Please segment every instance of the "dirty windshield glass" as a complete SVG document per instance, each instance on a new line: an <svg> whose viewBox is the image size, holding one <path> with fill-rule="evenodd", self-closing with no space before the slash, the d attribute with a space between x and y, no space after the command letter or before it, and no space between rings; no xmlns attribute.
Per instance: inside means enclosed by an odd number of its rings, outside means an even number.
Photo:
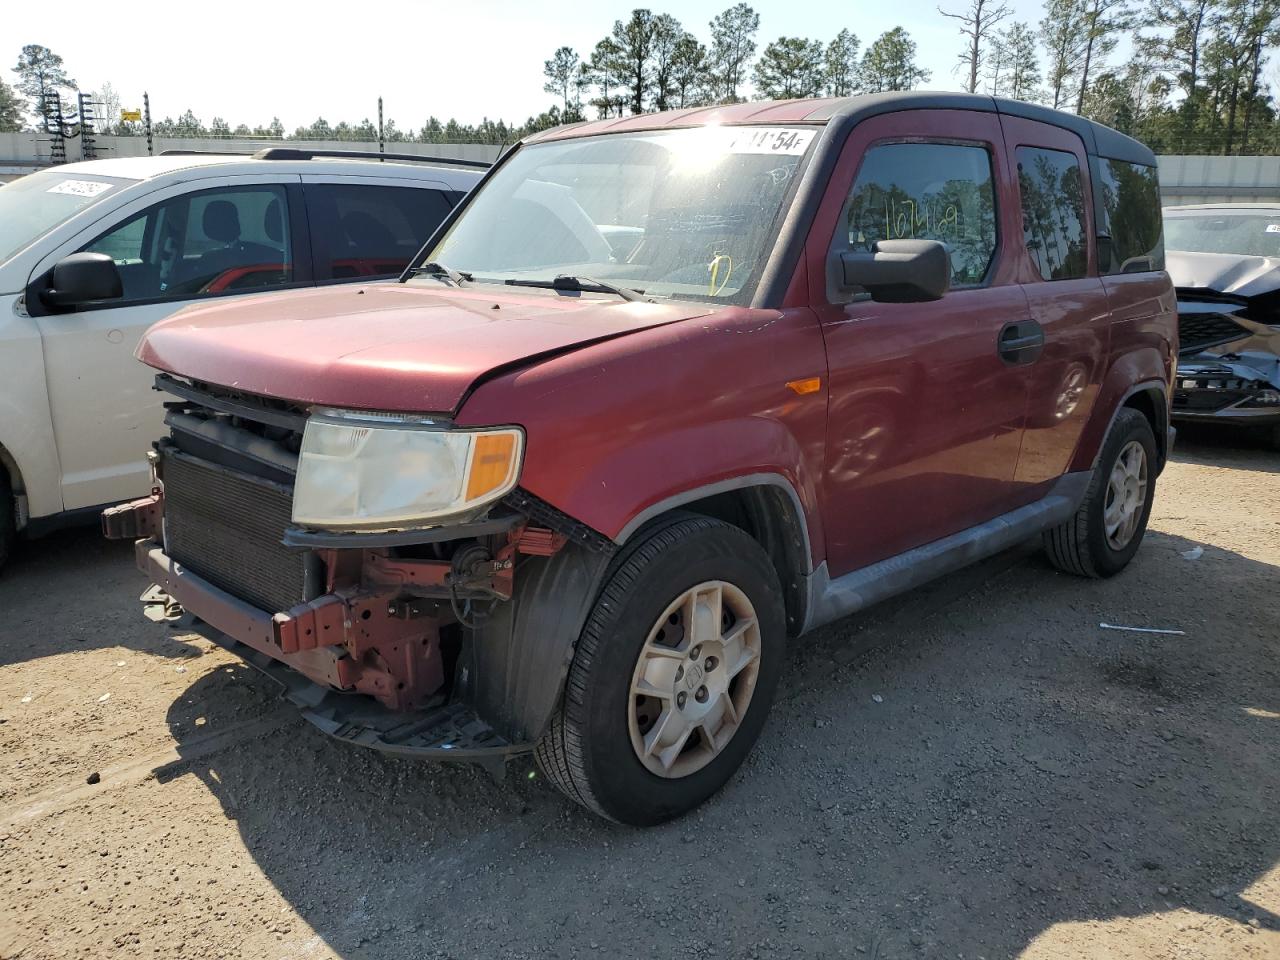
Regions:
<svg viewBox="0 0 1280 960"><path fill-rule="evenodd" d="M817 128L722 127L612 135L531 145L520 150L493 177L427 258L483 281L523 280L550 281L558 275L571 275L637 289L651 295L744 303L773 247L777 227L792 194L800 162L817 135Z"/></svg>
<svg viewBox="0 0 1280 960"><path fill-rule="evenodd" d="M1280 209L1273 212L1232 213L1209 211L1197 215L1165 217L1165 249L1176 251L1280 257Z"/></svg>
<svg viewBox="0 0 1280 960"><path fill-rule="evenodd" d="M81 209L106 197L127 181L111 180L92 176L49 170L31 174L0 187L0 262L4 261L69 218Z"/></svg>

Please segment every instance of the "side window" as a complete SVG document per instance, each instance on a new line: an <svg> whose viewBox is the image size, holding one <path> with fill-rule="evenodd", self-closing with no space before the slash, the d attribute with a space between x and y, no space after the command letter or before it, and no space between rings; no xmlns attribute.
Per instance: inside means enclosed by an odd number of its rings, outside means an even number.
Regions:
<svg viewBox="0 0 1280 960"><path fill-rule="evenodd" d="M983 283L997 247L996 216L990 151L980 146L944 143L892 143L872 147L866 153L846 206L847 249L870 252L876 242L886 239L931 239L944 243L950 252L953 287L972 287Z"/></svg>
<svg viewBox="0 0 1280 960"><path fill-rule="evenodd" d="M109 254L118 265L124 288L123 303L171 299L189 299L229 292L268 288L290 283L294 276L286 191L282 186L266 185L204 191L162 202L98 237L82 250Z"/></svg>
<svg viewBox="0 0 1280 960"><path fill-rule="evenodd" d="M319 183L305 185L316 268L316 278L321 281L393 276L399 274L452 208L451 199L441 191L425 188Z"/></svg>
<svg viewBox="0 0 1280 960"><path fill-rule="evenodd" d="M1060 280L1084 277L1087 272L1088 257L1083 176L1077 157L1071 152L1031 147L1018 147L1016 151L1025 245L1043 280Z"/></svg>
<svg viewBox="0 0 1280 960"><path fill-rule="evenodd" d="M1105 158L1097 158L1098 176L1096 189L1100 190L1103 214L1101 232L1111 237L1109 258L1100 265L1105 274L1114 274L1164 270L1164 249L1162 233L1162 215L1157 171L1155 167Z"/></svg>

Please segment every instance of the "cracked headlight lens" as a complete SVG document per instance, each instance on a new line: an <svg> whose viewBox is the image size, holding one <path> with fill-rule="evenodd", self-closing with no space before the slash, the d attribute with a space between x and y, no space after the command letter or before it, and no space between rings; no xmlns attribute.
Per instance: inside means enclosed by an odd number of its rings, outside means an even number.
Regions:
<svg viewBox="0 0 1280 960"><path fill-rule="evenodd" d="M474 512L509 492L517 482L523 449L523 432L517 428L470 430L445 429L429 421L323 409L307 421L299 454L292 513L293 522L309 527L374 530L436 525L444 519L459 518Z"/></svg>

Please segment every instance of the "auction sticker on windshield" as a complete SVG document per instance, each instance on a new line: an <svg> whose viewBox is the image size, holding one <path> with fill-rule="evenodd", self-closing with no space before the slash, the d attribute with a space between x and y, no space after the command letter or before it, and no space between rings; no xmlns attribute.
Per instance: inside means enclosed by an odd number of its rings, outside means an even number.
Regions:
<svg viewBox="0 0 1280 960"><path fill-rule="evenodd" d="M1280 224L1268 224L1265 229L1265 233L1280 233Z"/></svg>
<svg viewBox="0 0 1280 960"><path fill-rule="evenodd" d="M815 134L815 129L799 128L746 127L744 128L722 128L729 137L727 148L730 153L749 154L803 155Z"/></svg>
<svg viewBox="0 0 1280 960"><path fill-rule="evenodd" d="M69 179L63 180L49 188L46 192L50 193L63 194L85 197L94 197L111 188L111 184L98 181Z"/></svg>

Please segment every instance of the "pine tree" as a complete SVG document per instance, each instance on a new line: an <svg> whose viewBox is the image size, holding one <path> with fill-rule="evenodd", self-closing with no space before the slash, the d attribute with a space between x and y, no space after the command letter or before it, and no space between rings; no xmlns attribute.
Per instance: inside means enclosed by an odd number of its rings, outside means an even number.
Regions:
<svg viewBox="0 0 1280 960"><path fill-rule="evenodd" d="M987 46L990 41L990 35L998 23L1007 18L1012 12L1008 6L994 0L970 0L969 8L959 13L949 13L938 7L941 16L959 21L961 34L965 39L965 49L959 56L959 64L967 76L964 89L971 94L977 92L978 80Z"/></svg>
<svg viewBox="0 0 1280 960"><path fill-rule="evenodd" d="M716 16L710 23L711 34L710 59L718 81L719 99L723 102L736 102L740 101L739 90L744 82L748 64L757 49L756 38L760 21L759 14L744 1Z"/></svg>
<svg viewBox="0 0 1280 960"><path fill-rule="evenodd" d="M862 61L860 73L863 88L869 92L909 90L930 79L931 72L920 67L915 63L916 44L902 27L896 27L882 34L867 50Z"/></svg>
<svg viewBox="0 0 1280 960"><path fill-rule="evenodd" d="M825 52L825 92L830 96L842 97L852 95L859 87L858 67L859 41L858 37L846 28L841 30L828 45Z"/></svg>
<svg viewBox="0 0 1280 960"><path fill-rule="evenodd" d="M768 45L754 66L753 80L759 94L766 99L786 99L816 96L821 90L824 80L824 48L819 41L799 38L781 37Z"/></svg>

